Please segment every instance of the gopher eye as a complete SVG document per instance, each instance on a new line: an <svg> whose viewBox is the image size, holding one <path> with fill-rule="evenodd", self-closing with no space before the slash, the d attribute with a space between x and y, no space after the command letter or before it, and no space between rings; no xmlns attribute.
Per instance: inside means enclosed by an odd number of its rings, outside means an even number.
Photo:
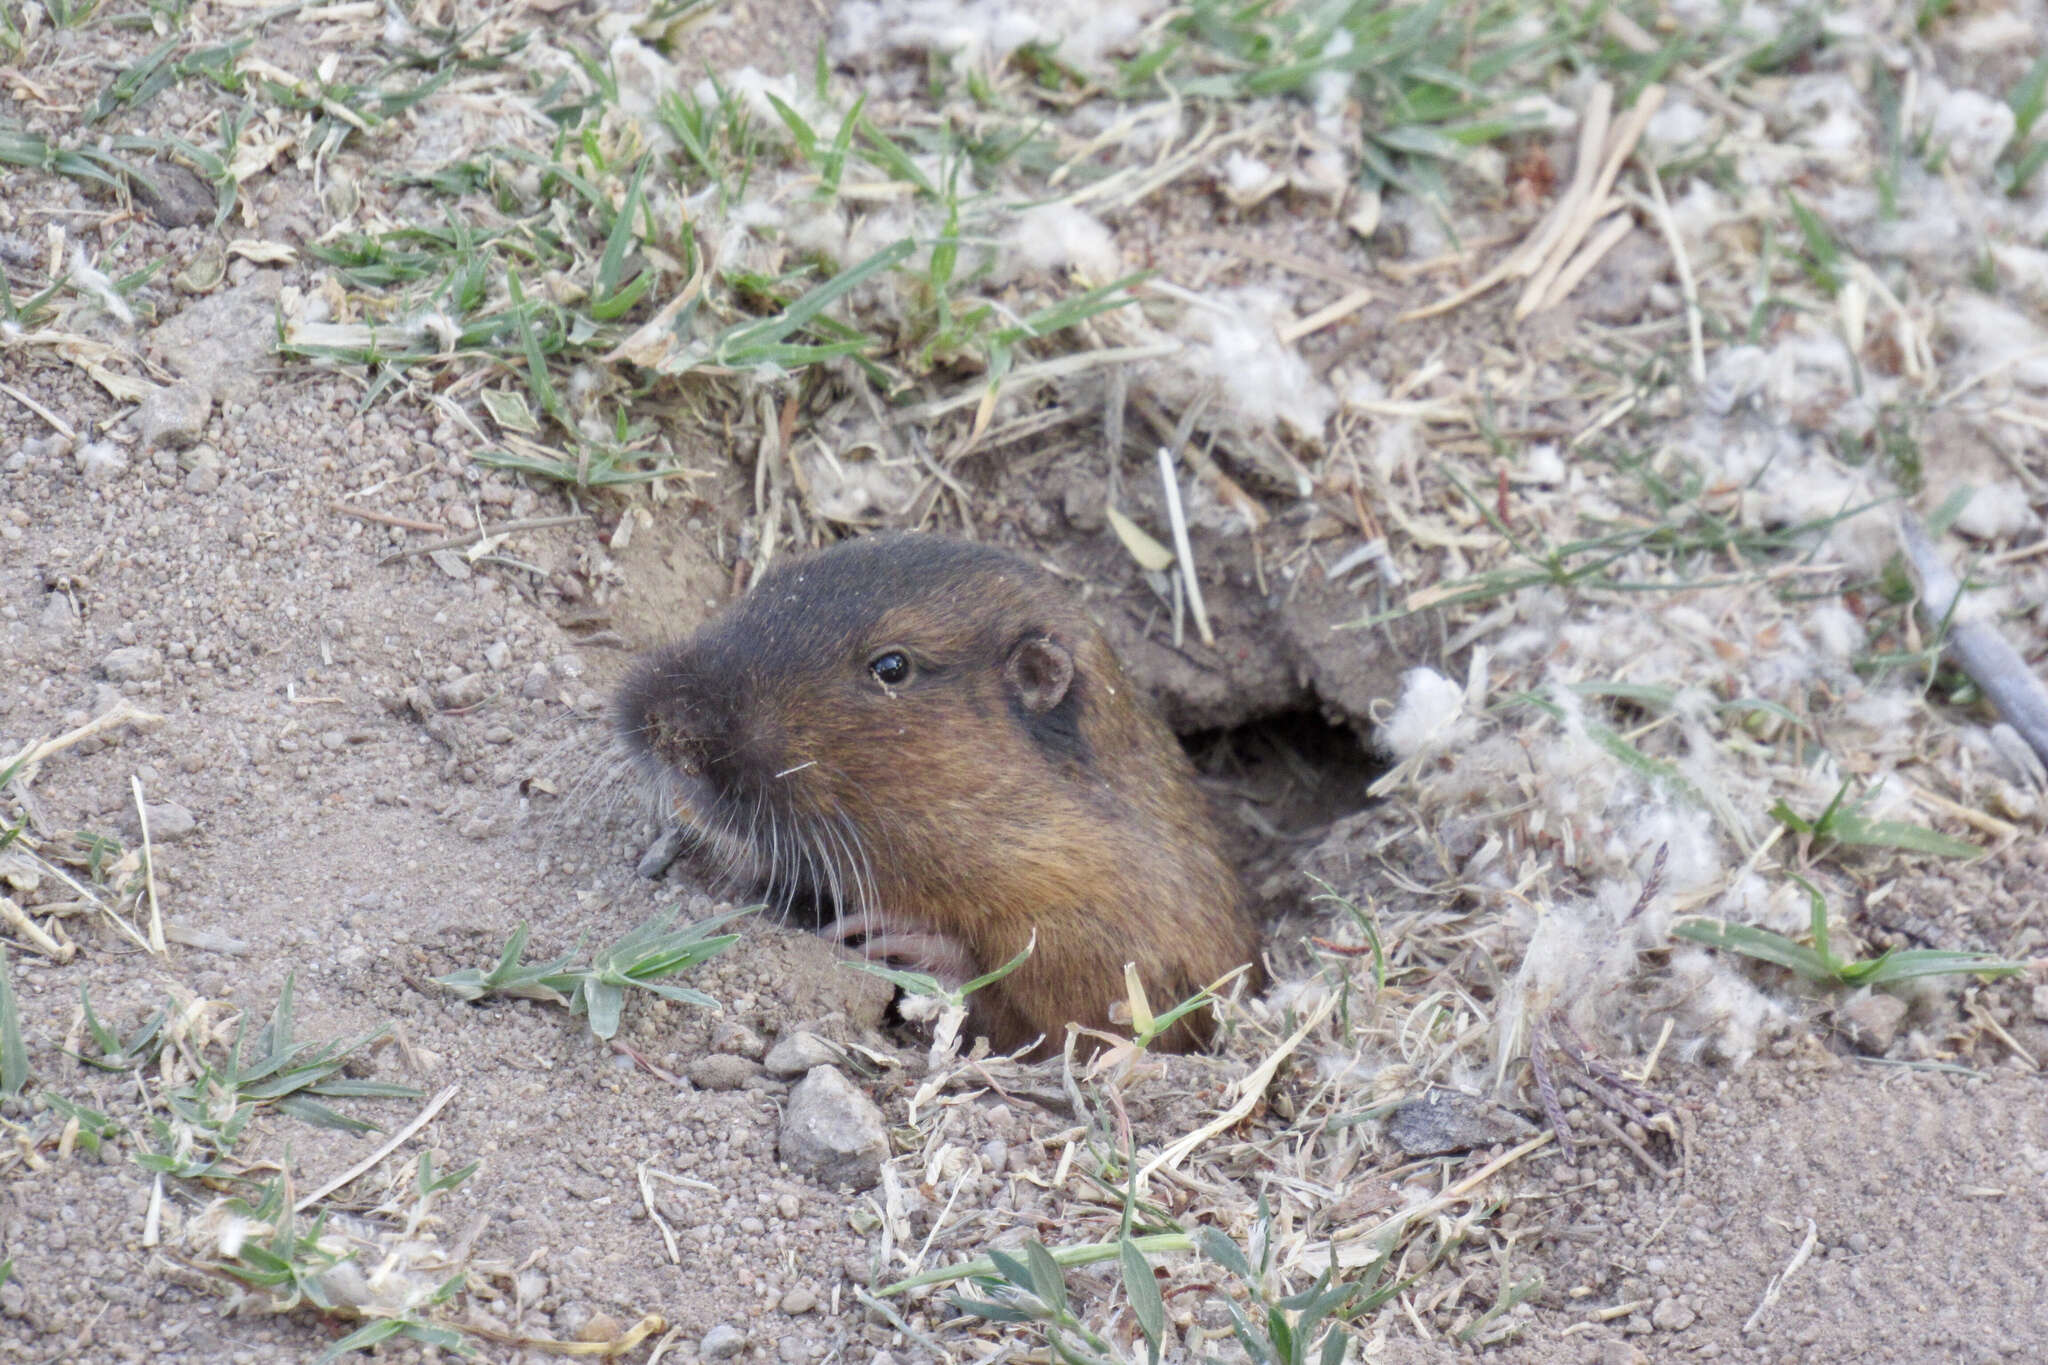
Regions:
<svg viewBox="0 0 2048 1365"><path fill-rule="evenodd" d="M912 662L908 655L900 650L891 649L879 654L869 662L868 667L873 677L885 687L899 686L909 681L914 670Z"/></svg>

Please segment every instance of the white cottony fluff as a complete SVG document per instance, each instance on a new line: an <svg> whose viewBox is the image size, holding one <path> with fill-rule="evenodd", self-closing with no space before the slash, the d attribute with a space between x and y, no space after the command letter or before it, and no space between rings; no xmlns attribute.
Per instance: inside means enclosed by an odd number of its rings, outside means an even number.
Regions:
<svg viewBox="0 0 2048 1365"><path fill-rule="evenodd" d="M2034 529L2040 521L2029 505L2026 489L2015 480L2005 480L1991 485L1977 488L1953 523L1954 529L1964 535L1983 541L1997 541L2011 539Z"/></svg>
<svg viewBox="0 0 2048 1365"><path fill-rule="evenodd" d="M1146 21L1166 7L1163 0L994 0L858 0L840 7L831 47L838 59L863 64L900 52L932 52L975 59L999 59L1027 44L1042 44L1054 50L1063 61L1091 74L1105 71L1110 57L1135 36Z"/></svg>
<svg viewBox="0 0 2048 1365"><path fill-rule="evenodd" d="M2015 111L2004 101L1969 88L1945 92L1935 100L1929 135L1936 147L1945 151L1949 160L1967 174L1980 176L1988 171L2014 134L2016 123Z"/></svg>
<svg viewBox="0 0 2048 1365"><path fill-rule="evenodd" d="M1968 361L1973 372L2004 377L2032 389L2048 389L2048 333L2024 314L1993 299L1976 294L1963 294L1953 298L1944 318L1950 331L1969 349Z"/></svg>
<svg viewBox="0 0 2048 1365"><path fill-rule="evenodd" d="M1024 268L1048 273L1072 269L1093 285L1108 284L1123 274L1123 260L1113 234L1098 218L1070 204L1053 202L1023 210L1004 237L1004 251L997 255L995 269L998 280L1014 278Z"/></svg>
<svg viewBox="0 0 2048 1365"><path fill-rule="evenodd" d="M1178 402L1194 402L1212 386L1223 401L1222 411L1237 418L1236 426L1256 428L1283 425L1309 440L1320 440L1336 402L1328 386L1316 378L1299 352L1279 339L1275 325L1293 319L1293 311L1277 292L1246 287L1192 300L1180 330L1194 338L1184 351L1153 368L1151 383Z"/></svg>
<svg viewBox="0 0 2048 1365"><path fill-rule="evenodd" d="M1466 740L1476 728L1476 722L1464 712L1464 687L1430 668L1418 666L1403 673L1403 689L1394 711L1380 732L1384 744L1400 760L1432 748L1439 748Z"/></svg>

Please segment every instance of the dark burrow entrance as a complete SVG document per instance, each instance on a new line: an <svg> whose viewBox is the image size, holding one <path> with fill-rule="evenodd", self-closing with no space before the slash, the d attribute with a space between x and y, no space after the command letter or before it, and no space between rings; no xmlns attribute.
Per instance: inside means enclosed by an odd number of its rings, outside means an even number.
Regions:
<svg viewBox="0 0 2048 1365"><path fill-rule="evenodd" d="M1272 715L1235 726L1193 732L1180 737L1216 807L1231 856L1256 900L1268 899L1263 889L1294 868L1300 852L1318 842L1331 824L1364 808L1370 802L1369 786L1389 766L1347 725L1329 723L1319 710L1301 709Z"/></svg>

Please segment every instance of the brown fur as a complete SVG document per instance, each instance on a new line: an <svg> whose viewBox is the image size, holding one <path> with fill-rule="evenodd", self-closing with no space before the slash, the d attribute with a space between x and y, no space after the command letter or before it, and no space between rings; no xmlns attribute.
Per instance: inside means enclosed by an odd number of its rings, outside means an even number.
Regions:
<svg viewBox="0 0 2048 1365"><path fill-rule="evenodd" d="M772 569L740 602L689 640L649 655L622 690L617 711L626 742L668 787L677 814L770 884L824 891L890 934L938 936L981 973L1010 960L1037 934L1034 954L1010 976L970 997L973 1024L1006 1050L1041 1036L1056 1051L1069 1022L1106 1030L1111 1003L1125 998L1123 964L1134 961L1154 1009L1164 1009L1244 963L1258 985L1257 938L1187 755L1126 677L1098 629L1058 580L1008 552L933 536L907 535L856 540ZM1160 1045L1178 1050L1207 1041L1212 1021L1198 1010L1179 1022ZM889 650L911 655L915 674L903 686L887 687L870 668Z"/></svg>

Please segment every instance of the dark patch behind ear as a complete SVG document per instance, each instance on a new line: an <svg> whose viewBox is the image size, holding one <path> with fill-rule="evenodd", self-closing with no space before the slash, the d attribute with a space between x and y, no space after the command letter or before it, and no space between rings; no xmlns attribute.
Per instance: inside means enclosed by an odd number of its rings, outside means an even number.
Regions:
<svg viewBox="0 0 2048 1365"><path fill-rule="evenodd" d="M1047 637L1029 636L1015 644L1004 664L1003 679L1012 712L1034 742L1051 757L1068 759L1084 765L1090 760L1090 750L1080 728L1085 682L1076 669L1073 654L1063 643Z"/></svg>

